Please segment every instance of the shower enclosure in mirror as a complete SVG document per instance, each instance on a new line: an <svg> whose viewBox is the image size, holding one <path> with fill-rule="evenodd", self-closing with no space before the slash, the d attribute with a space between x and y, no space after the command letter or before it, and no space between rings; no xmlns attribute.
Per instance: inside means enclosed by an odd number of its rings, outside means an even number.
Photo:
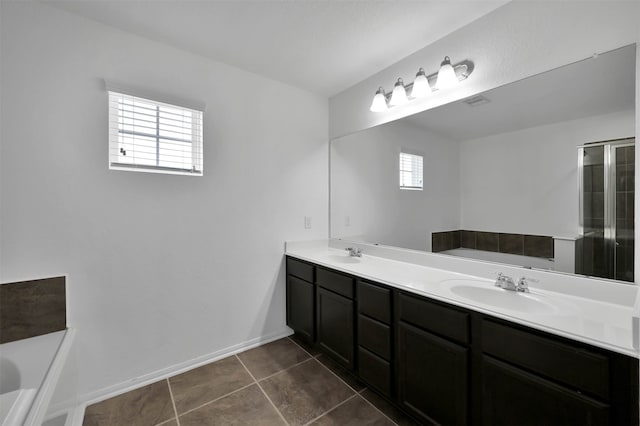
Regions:
<svg viewBox="0 0 640 426"><path fill-rule="evenodd" d="M582 231L576 245L576 273L592 276L627 281L634 281L634 191L635 155L634 138L587 144L578 148L578 160L580 223Z"/></svg>
<svg viewBox="0 0 640 426"><path fill-rule="evenodd" d="M331 141L331 237L439 253L527 267L606 278L627 282L634 282L633 259L633 235L634 165L636 44L608 52L421 113L336 139ZM410 153L422 158L422 188L400 188L400 153Z"/></svg>

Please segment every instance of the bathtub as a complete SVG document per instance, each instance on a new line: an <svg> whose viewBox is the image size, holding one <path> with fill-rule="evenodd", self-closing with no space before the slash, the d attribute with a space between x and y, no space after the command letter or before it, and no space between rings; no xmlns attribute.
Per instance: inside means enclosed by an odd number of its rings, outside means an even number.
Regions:
<svg viewBox="0 0 640 426"><path fill-rule="evenodd" d="M467 258L519 266L530 268L534 268L546 270L554 270L555 263L553 259L540 258L520 255L479 250L464 248L458 248L439 252L439 254L445 254Z"/></svg>
<svg viewBox="0 0 640 426"><path fill-rule="evenodd" d="M74 334L73 328L4 344L0 344L0 426L40 426L45 415L54 390L70 349Z"/></svg>

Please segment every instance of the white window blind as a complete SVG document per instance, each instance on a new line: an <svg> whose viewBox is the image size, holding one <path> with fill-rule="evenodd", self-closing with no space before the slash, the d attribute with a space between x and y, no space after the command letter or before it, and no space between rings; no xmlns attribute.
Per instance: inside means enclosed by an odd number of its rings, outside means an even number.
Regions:
<svg viewBox="0 0 640 426"><path fill-rule="evenodd" d="M401 152L399 158L400 188L402 189L423 190L423 156Z"/></svg>
<svg viewBox="0 0 640 426"><path fill-rule="evenodd" d="M112 91L109 92L109 169L142 171L174 174L203 175L203 111L196 110Z"/></svg>

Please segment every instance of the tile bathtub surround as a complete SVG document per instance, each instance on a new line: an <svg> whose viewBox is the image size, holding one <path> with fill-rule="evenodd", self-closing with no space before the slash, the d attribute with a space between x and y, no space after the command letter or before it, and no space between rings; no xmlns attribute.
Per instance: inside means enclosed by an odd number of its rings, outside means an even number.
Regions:
<svg viewBox="0 0 640 426"><path fill-rule="evenodd" d="M554 242L553 237L546 236L489 232L464 230L437 232L432 233L432 251L433 253L460 248L465 248L479 250L550 259L554 257Z"/></svg>
<svg viewBox="0 0 640 426"><path fill-rule="evenodd" d="M46 334L66 329L66 312L65 277L50 278L10 283L0 285L0 343L5 343Z"/></svg>
<svg viewBox="0 0 640 426"><path fill-rule="evenodd" d="M128 425L171 426L222 425L380 425L416 425L408 417L404 417L382 399L349 376L347 372L324 355L310 353L297 344L293 336L269 343L134 390L87 407L83 425L88 426L111 426Z"/></svg>

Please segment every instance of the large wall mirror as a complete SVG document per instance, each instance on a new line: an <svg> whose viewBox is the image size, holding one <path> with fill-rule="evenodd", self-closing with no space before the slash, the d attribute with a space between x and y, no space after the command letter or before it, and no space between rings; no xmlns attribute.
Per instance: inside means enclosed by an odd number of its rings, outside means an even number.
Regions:
<svg viewBox="0 0 640 426"><path fill-rule="evenodd" d="M334 140L331 145L331 238L407 248L522 266L630 282L634 281L635 70L636 48L634 44L488 91L482 94Z"/></svg>

